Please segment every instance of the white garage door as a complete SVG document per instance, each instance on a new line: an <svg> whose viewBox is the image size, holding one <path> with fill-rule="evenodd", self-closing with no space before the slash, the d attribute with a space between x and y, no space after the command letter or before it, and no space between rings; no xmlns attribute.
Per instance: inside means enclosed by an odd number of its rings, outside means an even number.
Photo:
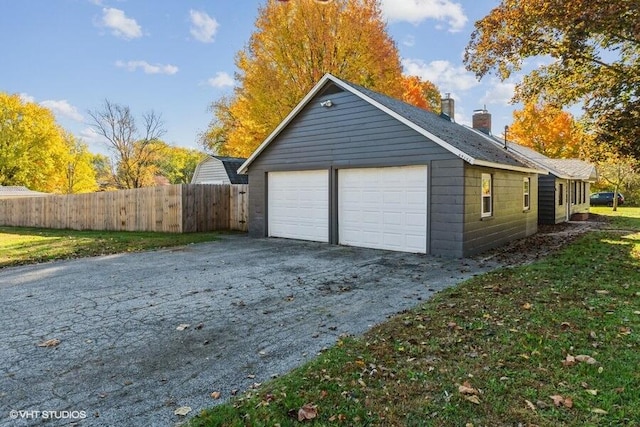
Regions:
<svg viewBox="0 0 640 427"><path fill-rule="evenodd" d="M339 243L347 245L426 254L427 207L427 166L409 166L403 167L369 168L359 169L342 169L338 171L339 192L338 201Z"/></svg>
<svg viewBox="0 0 640 427"><path fill-rule="evenodd" d="M328 170L316 170L312 171L268 172L268 235L274 237L281 237L324 242L328 242Z"/></svg>

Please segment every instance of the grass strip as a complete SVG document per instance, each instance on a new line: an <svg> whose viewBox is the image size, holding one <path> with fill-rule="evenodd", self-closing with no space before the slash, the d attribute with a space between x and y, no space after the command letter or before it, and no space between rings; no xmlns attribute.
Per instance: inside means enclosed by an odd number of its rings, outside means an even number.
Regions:
<svg viewBox="0 0 640 427"><path fill-rule="evenodd" d="M215 240L218 233L192 233L186 234L143 232L87 231L43 229L12 227L0 227L0 268L4 267L65 259L150 250Z"/></svg>

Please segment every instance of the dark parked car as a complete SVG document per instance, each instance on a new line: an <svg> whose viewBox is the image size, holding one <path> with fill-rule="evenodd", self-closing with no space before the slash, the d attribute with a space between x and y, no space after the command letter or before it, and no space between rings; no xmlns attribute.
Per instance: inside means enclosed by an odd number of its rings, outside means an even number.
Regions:
<svg viewBox="0 0 640 427"><path fill-rule="evenodd" d="M590 206L613 206L613 192L598 192L600 193L595 193L590 196ZM624 196L620 193L618 193L618 200L617 205L619 206L624 204Z"/></svg>

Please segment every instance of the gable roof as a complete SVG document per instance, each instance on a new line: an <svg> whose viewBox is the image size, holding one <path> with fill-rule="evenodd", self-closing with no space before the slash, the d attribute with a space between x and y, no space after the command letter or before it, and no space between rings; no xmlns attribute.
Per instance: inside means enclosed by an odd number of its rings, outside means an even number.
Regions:
<svg viewBox="0 0 640 427"><path fill-rule="evenodd" d="M588 162L578 159L558 159L550 158L528 147L512 142L507 142L507 150L515 153L527 160L546 170L550 173L561 179L578 180L593 182L597 181L597 172L595 166ZM502 146L504 145L504 141L500 141L498 138L490 137L493 141Z"/></svg>
<svg viewBox="0 0 640 427"><path fill-rule="evenodd" d="M486 140L483 136L468 128L454 122L447 118L427 111L357 85L340 79L330 74L325 74L322 78L292 111L262 143L242 165L238 171L240 173L247 173L249 166L276 138L307 104L328 85L332 84L344 90L349 92L396 119L468 163L474 165L525 172L547 174L534 165Z"/></svg>

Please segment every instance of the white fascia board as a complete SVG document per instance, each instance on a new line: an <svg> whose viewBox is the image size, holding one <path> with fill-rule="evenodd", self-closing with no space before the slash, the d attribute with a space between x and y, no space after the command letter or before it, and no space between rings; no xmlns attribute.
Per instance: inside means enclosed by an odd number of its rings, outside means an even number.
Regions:
<svg viewBox="0 0 640 427"><path fill-rule="evenodd" d="M325 74L321 79L278 126L274 130L261 144L241 166L237 171L238 174L246 174L250 165L258 155L260 155L273 140L295 117L322 88L329 79L343 88L343 85L339 84L333 76L329 74Z"/></svg>

